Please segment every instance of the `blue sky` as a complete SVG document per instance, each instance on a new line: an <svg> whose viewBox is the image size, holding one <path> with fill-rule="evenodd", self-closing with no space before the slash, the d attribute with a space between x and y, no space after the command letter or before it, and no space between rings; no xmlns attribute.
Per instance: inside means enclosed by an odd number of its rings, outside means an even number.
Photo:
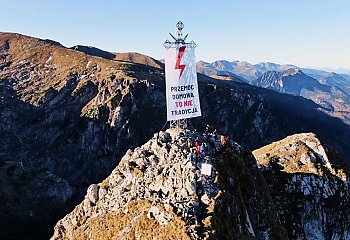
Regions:
<svg viewBox="0 0 350 240"><path fill-rule="evenodd" d="M216 0L178 0L174 1L154 0L123 0L77 1L59 0L44 1L38 0L23 0L9 1L0 0L1 11L0 31L11 32L16 32L28 35L56 40L67 46L71 46L79 44L93 46L110 51L117 52L135 51L146 54L158 59L163 58L164 53L163 42L169 38L168 32L174 32L176 22L181 19L185 25L184 33L189 33L188 40L194 40L197 44L197 60L213 61L219 59L248 61L254 63L265 61L294 64L303 67L311 67L350 68L350 1L346 0L259 0L234 0L230 1Z"/></svg>

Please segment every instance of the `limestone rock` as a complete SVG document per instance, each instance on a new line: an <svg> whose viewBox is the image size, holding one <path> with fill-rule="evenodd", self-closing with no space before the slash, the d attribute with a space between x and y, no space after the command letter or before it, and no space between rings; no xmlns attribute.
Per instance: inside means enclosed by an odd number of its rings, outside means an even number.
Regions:
<svg viewBox="0 0 350 240"><path fill-rule="evenodd" d="M210 200L207 194L204 194L201 198L201 200L204 204L209 205L210 201Z"/></svg>
<svg viewBox="0 0 350 240"><path fill-rule="evenodd" d="M220 139L189 131L182 132L168 131L153 135L152 139L143 145L127 152L111 175L100 184L94 184L89 187L85 200L70 213L57 223L52 239L80 239L93 238L99 234L111 234L107 239L116 238L123 239L131 236L142 239L177 239L180 235L184 239L207 239L212 238L219 239L227 235L231 238L246 238L251 235L247 226L252 226L256 234L262 235L266 228L271 228L271 234L286 235L277 221L277 213L271 211L265 216L266 210L260 211L271 204L267 197L255 203L248 199L252 199L251 194L256 195L254 199L261 199L266 190L263 185L249 188L243 192L239 189L232 191L229 177L219 178L219 173L236 179L237 187L241 179L246 178L241 172L237 172L233 165L225 166L229 163L235 163L253 173L249 181L255 184L262 184L261 180L251 180L260 178L259 171L251 155L242 155L242 149L236 151L237 143L230 142L225 146L221 146ZM188 141L197 139L206 146L204 154L188 156L194 149L188 147ZM238 220L238 209L250 209L250 215L262 221L251 221L251 225L244 220ZM212 165L213 171L212 176L205 176L200 174L200 166L205 162ZM246 199L244 205L238 204L237 199ZM230 227L222 231L221 224ZM230 209L230 213L222 211L224 209ZM151 233L145 226L152 228Z"/></svg>
<svg viewBox="0 0 350 240"><path fill-rule="evenodd" d="M168 223L172 218L172 216L170 215L168 215L160 210L159 209L158 207L154 206L153 206L149 209L148 214L148 218L155 218L161 226L167 225Z"/></svg>
<svg viewBox="0 0 350 240"><path fill-rule="evenodd" d="M96 204L99 198L99 186L96 184L94 184L90 186L87 191L87 197L92 203Z"/></svg>
<svg viewBox="0 0 350 240"><path fill-rule="evenodd" d="M315 134L311 133L302 133L293 135L256 150L253 153L261 165L265 178L270 179L269 183L274 195L279 214L284 222L293 222L293 224L286 225L290 239L350 239L350 213L349 174L346 166L342 165L340 160L335 151L328 146L322 144Z"/></svg>

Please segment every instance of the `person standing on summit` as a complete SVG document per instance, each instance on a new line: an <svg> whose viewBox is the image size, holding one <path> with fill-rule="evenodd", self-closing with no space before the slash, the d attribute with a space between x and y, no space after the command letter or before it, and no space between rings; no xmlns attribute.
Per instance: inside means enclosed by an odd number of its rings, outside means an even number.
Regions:
<svg viewBox="0 0 350 240"><path fill-rule="evenodd" d="M189 137L187 141L187 146L190 150L193 146L193 145L191 137Z"/></svg>
<svg viewBox="0 0 350 240"><path fill-rule="evenodd" d="M224 145L225 145L228 140L228 137L227 137L223 135L221 135L221 144Z"/></svg>
<svg viewBox="0 0 350 240"><path fill-rule="evenodd" d="M200 142L198 136L195 140L195 146L196 148L200 146Z"/></svg>
<svg viewBox="0 0 350 240"><path fill-rule="evenodd" d="M205 146L203 142L200 147L200 151L203 157L205 157Z"/></svg>

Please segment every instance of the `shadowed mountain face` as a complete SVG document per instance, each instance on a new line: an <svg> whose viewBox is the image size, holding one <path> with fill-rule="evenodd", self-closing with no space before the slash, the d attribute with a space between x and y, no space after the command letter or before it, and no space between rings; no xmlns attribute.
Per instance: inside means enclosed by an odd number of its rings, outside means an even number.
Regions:
<svg viewBox="0 0 350 240"><path fill-rule="evenodd" d="M21 237L25 235L34 239L47 239L54 223L68 211L72 205L80 201L88 185L103 180L118 163L128 148L133 148L147 141L153 134L161 129L166 122L165 91L164 73L162 69L134 63L96 57L46 41L17 34L0 33L0 135L5 137L1 138L0 153L0 198L3 204L0 208L1 220L5 218L0 235ZM246 84L217 80L199 74L199 87L203 116L190 120L190 126L200 130L209 124L251 150L293 133L309 131L315 132L324 141L333 146L347 159L350 155L348 144L350 140L349 127L337 119L333 118L318 110L319 106L312 102L303 98L278 93ZM39 232L31 227L34 221L48 223ZM15 231L13 227L21 220L23 226L27 227L27 232Z"/></svg>

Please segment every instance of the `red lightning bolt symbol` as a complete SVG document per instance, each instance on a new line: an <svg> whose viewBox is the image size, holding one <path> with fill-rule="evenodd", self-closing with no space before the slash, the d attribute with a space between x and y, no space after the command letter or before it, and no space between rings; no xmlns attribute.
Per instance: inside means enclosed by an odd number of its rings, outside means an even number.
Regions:
<svg viewBox="0 0 350 240"><path fill-rule="evenodd" d="M180 76L179 74L179 79L180 79L186 66L187 65L182 64L181 66L180 63L182 59L186 46L183 46L179 48L179 50L176 63L175 65L175 69L181 69Z"/></svg>

